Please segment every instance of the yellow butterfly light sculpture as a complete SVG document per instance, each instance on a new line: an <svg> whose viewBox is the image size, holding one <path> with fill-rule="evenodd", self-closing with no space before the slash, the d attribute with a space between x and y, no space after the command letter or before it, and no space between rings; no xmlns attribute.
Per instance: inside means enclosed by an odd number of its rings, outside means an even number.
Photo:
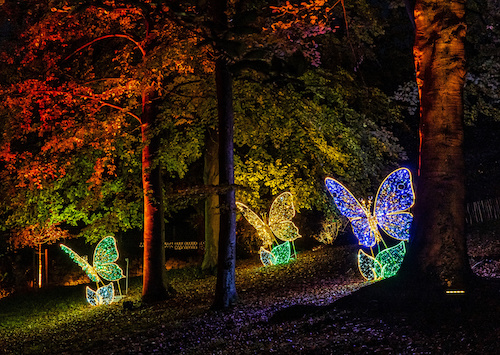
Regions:
<svg viewBox="0 0 500 355"><path fill-rule="evenodd" d="M265 217L261 218L248 207L240 202L236 202L236 206L245 218L256 230L263 243L259 251L261 260L264 265L269 265L282 264L288 262L291 256L291 250L293 246L294 256L295 256L294 240L301 237L297 228L291 220L295 215L295 209L293 203L293 195L289 192L284 192L277 197L272 203L267 221ZM284 242L280 244L277 240L278 239Z"/></svg>

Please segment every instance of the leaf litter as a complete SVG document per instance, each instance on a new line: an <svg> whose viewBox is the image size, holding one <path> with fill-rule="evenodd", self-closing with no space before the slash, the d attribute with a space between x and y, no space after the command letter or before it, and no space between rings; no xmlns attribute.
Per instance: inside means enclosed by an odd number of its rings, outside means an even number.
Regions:
<svg viewBox="0 0 500 355"><path fill-rule="evenodd" d="M360 276L356 264L357 246L327 246L316 250L302 252L290 264L265 267L256 259L238 261L236 278L239 302L228 310L211 310L215 285L215 276L203 274L195 267L168 271L170 284L178 291L174 298L149 306L140 302L140 279L132 285L126 300L133 302L131 309L126 309L121 301L106 307L91 308L80 304L78 309L66 314L53 312L26 327L3 327L0 323L0 353L14 353L33 354L49 353L72 354L76 353L105 354L143 353L184 354L248 354L263 353L366 354L371 353L432 354L436 353L457 354L475 353L482 354L497 354L499 349L497 344L500 333L498 322L484 314L472 315L466 312L441 319L432 314L415 316L401 311L383 312L377 309L377 303L370 300L349 306L337 305L336 301L370 284ZM497 301L490 310L492 318L500 313Z"/></svg>

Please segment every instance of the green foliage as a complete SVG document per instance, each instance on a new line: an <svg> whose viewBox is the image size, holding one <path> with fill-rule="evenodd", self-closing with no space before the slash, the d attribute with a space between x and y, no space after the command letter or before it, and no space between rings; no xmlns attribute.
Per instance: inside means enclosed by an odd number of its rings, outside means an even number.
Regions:
<svg viewBox="0 0 500 355"><path fill-rule="evenodd" d="M467 54L467 62L468 68L467 80L464 92L465 118L466 123L471 124L498 120L500 116L499 106L500 102L500 46L500 29L498 25L500 18L500 2L496 0L474 0L467 2Z"/></svg>
<svg viewBox="0 0 500 355"><path fill-rule="evenodd" d="M380 178L388 167L405 158L404 152L397 140L385 126L397 123L397 117L391 117L392 112L385 96L378 91L363 96L372 102L368 105L385 107L385 116L379 116L383 109L376 110L377 116L366 110L353 108L354 104L362 106L362 102L352 102L351 98L356 97L355 86L349 76L342 71L335 77L319 71L309 72L302 78L304 85L300 89L289 85L282 87L270 84L258 85L251 81L239 81L235 87L235 141L237 146L235 168L235 177L238 184L248 188L238 192L238 199L256 207L269 205L267 200L283 191L292 191L297 208L314 209L328 212L330 204L324 192L323 180L327 176L334 176L353 183L357 192L370 189L370 182Z"/></svg>
<svg viewBox="0 0 500 355"><path fill-rule="evenodd" d="M213 47L204 45L214 41L202 39L200 30L207 28L204 3L197 4L197 13L183 4L170 8L158 3L139 1L134 4L114 2L104 6L95 5L68 8L59 2L37 6L25 28L19 30L19 41L12 51L2 51L0 76L11 86L3 85L0 112L3 131L1 157L10 170L4 171L2 214L6 221L2 228L10 229L47 222L67 228L94 242L108 234L142 226L140 150L148 141L140 142L138 125L142 90L151 85L158 89L157 106L161 123L154 134L161 135L161 147L154 163L161 164L166 182L166 195L199 183L199 162L202 155L206 128L215 126L217 115L213 77ZM391 131L398 122L398 113L388 105L387 98L380 90L360 87L349 73L327 64L332 72L309 71L298 81L280 85L262 81L269 78L250 73L245 68L251 67L274 75L281 69L288 73L302 73L308 68L299 48L305 44L314 58L318 51L307 42L283 43L284 38L273 39L270 32L263 34L258 28L268 28L278 19L269 17L269 3L230 5L231 28L219 45L233 52L232 69L247 77L235 81L236 181L244 187L237 198L256 207L267 207L274 196L286 190L294 194L298 209L319 210L328 215L333 213L323 187L323 178L328 175L351 181L355 191L365 190L399 160L404 158L404 153ZM364 50L371 48L375 38L383 35L386 24L378 20L378 10L362 1L347 7L350 21L361 22L365 26L350 26L351 40L365 43ZM333 45L346 57L350 51L349 42L337 39L324 28L315 30L311 26L307 31L317 39L336 39L320 50L327 56ZM167 205L167 213L202 199L205 192L181 198L183 203ZM148 33L144 19L150 17L154 26ZM308 10L306 20L313 20L315 7ZM276 47L293 54L288 57L276 52ZM343 15L340 5L335 10L340 19ZM9 176L12 171L18 172L15 178Z"/></svg>
<svg viewBox="0 0 500 355"><path fill-rule="evenodd" d="M317 235L314 235L314 238L318 241L324 244L329 245L334 243L338 235L343 232L349 221L346 218L336 215L334 217L326 218L322 221L321 225L321 229Z"/></svg>
<svg viewBox="0 0 500 355"><path fill-rule="evenodd" d="M1 227L12 231L27 225L45 224L62 226L94 242L109 234L142 226L141 149L147 142L140 142L139 124L142 89L153 84L161 94L156 106L162 107L160 117L162 124L155 133L162 136L162 148L154 163L160 163L168 176L183 178L192 162L200 157L203 143L202 125L193 125L197 118L195 106L204 99L203 86L194 84L211 72L211 63L206 60L206 50L196 47L197 36L178 29L167 13L162 15L156 11L156 4L138 1L137 6L112 7L86 6L71 9L58 3L36 7L36 13L30 13L27 28L19 28L19 38L8 51L6 45L0 48L1 75L7 85L0 87L0 112L4 135L1 140L0 158L7 168L1 172L7 183L2 186L4 199L1 211L6 221ZM144 18L150 16L156 27L155 41L140 44L135 40L148 35Z"/></svg>

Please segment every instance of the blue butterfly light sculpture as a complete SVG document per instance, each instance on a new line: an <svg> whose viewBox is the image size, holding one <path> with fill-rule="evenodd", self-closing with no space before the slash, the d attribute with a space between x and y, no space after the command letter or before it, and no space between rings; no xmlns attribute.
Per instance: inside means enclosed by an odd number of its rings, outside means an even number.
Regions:
<svg viewBox="0 0 500 355"><path fill-rule="evenodd" d="M373 212L371 210L371 200L359 202L346 187L336 180L331 178L325 178L325 184L341 214L349 219L354 234L362 247L370 248L371 256L360 249L358 253L358 264L361 274L368 280L378 280L395 275L400 267L406 252L405 242L409 241L410 233L410 227L414 216L408 210L414 205L415 199L411 173L407 168L400 168L388 175L381 184L375 198ZM392 238L402 241L393 247L388 247L382 237L379 228ZM375 256L374 249L376 245L379 253ZM385 249L381 250L379 243L383 244Z"/></svg>
<svg viewBox="0 0 500 355"><path fill-rule="evenodd" d="M290 260L292 247L295 253L294 240L301 237L297 228L291 220L295 215L295 209L293 203L293 195L289 192L284 192L277 197L272 203L267 221L265 217L261 218L248 207L240 202L236 202L236 206L245 218L256 230L263 243L259 251L261 260L264 265L274 265L287 263ZM284 241L280 244L277 239Z"/></svg>
<svg viewBox="0 0 500 355"><path fill-rule="evenodd" d="M124 277L123 271L115 262L118 260L119 256L116 244L116 238L109 236L101 240L96 247L93 256L93 265L90 265L86 258L82 257L64 244L60 244L61 249L69 255L72 260L80 266L90 279L91 281L96 282L97 287L96 292L87 286L86 293L88 303L94 306L113 303L115 296L115 291L113 282L116 281L120 290L119 280ZM101 278L111 282L105 285ZM100 282L104 286L99 287Z"/></svg>

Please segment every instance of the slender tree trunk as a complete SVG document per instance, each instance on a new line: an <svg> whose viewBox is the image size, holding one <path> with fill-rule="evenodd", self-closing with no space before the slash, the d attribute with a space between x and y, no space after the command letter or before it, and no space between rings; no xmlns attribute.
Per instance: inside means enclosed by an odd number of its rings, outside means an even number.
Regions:
<svg viewBox="0 0 500 355"><path fill-rule="evenodd" d="M217 264L220 223L219 196L216 194L210 194L205 201L205 250L202 265L202 270L210 270L215 268ZM205 144L204 171L204 184L208 186L214 186L219 184L219 158L218 156L219 148L217 129L208 129Z"/></svg>
<svg viewBox="0 0 500 355"><path fill-rule="evenodd" d="M42 246L41 248L42 244L40 242L38 245L38 288L41 288L42 286Z"/></svg>
<svg viewBox="0 0 500 355"><path fill-rule="evenodd" d="M466 252L465 233L465 193L463 143L463 101L462 97L465 75L465 62L464 39L466 31L465 16L465 0L417 0L415 4L415 16L416 34L414 48L414 56L420 99L420 157L416 193L414 236L410 244L407 258L404 269L409 271L412 276L435 284L445 289L464 289L471 274Z"/></svg>
<svg viewBox="0 0 500 355"><path fill-rule="evenodd" d="M233 128L234 122L232 100L232 78L224 58L219 58L216 62L216 79L218 106L219 126L219 152L220 174L220 183L224 189L220 196L220 227L217 276L215 295L214 308L226 308L233 304L237 301L237 295L235 283L236 243L236 214L234 180L233 141Z"/></svg>
<svg viewBox="0 0 500 355"><path fill-rule="evenodd" d="M213 308L226 308L238 301L235 282L236 246L236 214L234 180L233 141L234 115L233 108L232 76L227 67L227 60L222 50L216 48L219 52L219 56L216 60L215 67L215 76L217 96L219 137L219 154L220 184L223 189L220 193L220 228L216 287ZM223 34L228 26L227 14L227 0L211 0L210 5L215 33Z"/></svg>
<svg viewBox="0 0 500 355"><path fill-rule="evenodd" d="M159 137L153 135L157 118L154 100L158 97L155 88L149 87L143 91L142 98L142 121L141 130L143 147L142 152L142 175L144 206L144 229L143 233L144 245L143 276L143 286L142 297L145 302L154 302L166 299L169 295L166 280L165 257L165 250L164 246L165 240L163 214L162 191L162 184L160 164L153 165L153 161L159 149Z"/></svg>
<svg viewBox="0 0 500 355"><path fill-rule="evenodd" d="M48 275L48 270L49 266L48 259L48 248L46 245L44 256L44 270L45 284L48 284L49 280Z"/></svg>

